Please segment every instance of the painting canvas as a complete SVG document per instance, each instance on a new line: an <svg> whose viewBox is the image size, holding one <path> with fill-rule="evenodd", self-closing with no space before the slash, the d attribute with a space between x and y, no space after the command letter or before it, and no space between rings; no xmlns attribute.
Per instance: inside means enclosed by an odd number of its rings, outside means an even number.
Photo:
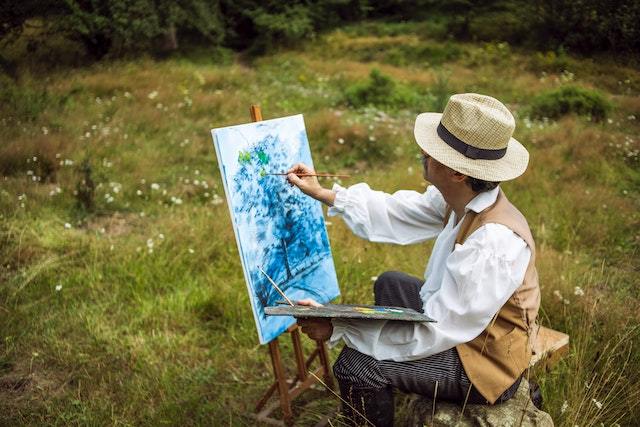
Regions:
<svg viewBox="0 0 640 427"><path fill-rule="evenodd" d="M325 303L340 295L321 204L288 184L285 176L269 174L286 171L298 161L313 166L302 114L288 117L211 130L236 237L237 243L261 344L266 343L277 337L295 322L292 317L267 316L264 309L282 298L261 269L293 300L309 298Z"/></svg>

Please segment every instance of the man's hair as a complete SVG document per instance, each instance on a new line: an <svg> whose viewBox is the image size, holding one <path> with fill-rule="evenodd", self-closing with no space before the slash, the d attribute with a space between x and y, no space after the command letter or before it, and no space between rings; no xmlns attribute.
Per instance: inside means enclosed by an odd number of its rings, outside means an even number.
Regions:
<svg viewBox="0 0 640 427"><path fill-rule="evenodd" d="M487 181L475 178L468 176L466 181L470 186L473 191L479 193L488 191L492 190L498 186L500 182L495 182Z"/></svg>

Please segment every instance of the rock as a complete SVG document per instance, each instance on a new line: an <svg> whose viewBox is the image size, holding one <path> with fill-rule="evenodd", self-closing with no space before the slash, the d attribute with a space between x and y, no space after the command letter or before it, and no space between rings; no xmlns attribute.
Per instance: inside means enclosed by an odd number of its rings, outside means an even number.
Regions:
<svg viewBox="0 0 640 427"><path fill-rule="evenodd" d="M461 418L460 413L463 405L446 402L437 402L435 413L432 420L433 401L427 397L415 395L409 397L406 408L403 412L404 417L399 416L396 425L411 427L421 426L438 427L469 427L473 426L486 427L510 427L514 426L531 427L553 427L553 421L550 415L536 408L529 398L529 385L527 381L523 380L515 396L505 403L494 405L467 405Z"/></svg>

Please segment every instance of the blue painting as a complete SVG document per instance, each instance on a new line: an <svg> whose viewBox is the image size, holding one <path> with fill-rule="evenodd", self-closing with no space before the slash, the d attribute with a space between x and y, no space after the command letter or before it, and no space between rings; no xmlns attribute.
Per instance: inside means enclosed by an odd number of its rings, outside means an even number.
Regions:
<svg viewBox="0 0 640 427"><path fill-rule="evenodd" d="M286 176L272 174L286 171L294 164L300 162L313 166L302 114L288 117L211 130L246 281L260 341L264 344L276 338L296 321L291 317L265 315L263 308L276 305L283 298L269 281L270 277L291 301L311 297L321 303L326 303L339 296L339 289L322 210L321 204L287 183Z"/></svg>

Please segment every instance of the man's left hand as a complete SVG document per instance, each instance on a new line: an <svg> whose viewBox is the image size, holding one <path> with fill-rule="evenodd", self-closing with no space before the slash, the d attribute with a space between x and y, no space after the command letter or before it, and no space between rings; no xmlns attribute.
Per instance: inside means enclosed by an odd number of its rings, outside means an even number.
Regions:
<svg viewBox="0 0 640 427"><path fill-rule="evenodd" d="M312 339L318 341L325 341L329 339L333 332L333 326L330 319L326 318L311 317L309 318L297 318L297 323L301 328L303 333L307 334ZM323 306L312 299L297 300L297 304L318 307Z"/></svg>
<svg viewBox="0 0 640 427"><path fill-rule="evenodd" d="M333 327L330 319L326 318L297 318L298 325L302 328L302 332L308 335L312 339L318 341L324 341L328 340L331 336L333 332Z"/></svg>

